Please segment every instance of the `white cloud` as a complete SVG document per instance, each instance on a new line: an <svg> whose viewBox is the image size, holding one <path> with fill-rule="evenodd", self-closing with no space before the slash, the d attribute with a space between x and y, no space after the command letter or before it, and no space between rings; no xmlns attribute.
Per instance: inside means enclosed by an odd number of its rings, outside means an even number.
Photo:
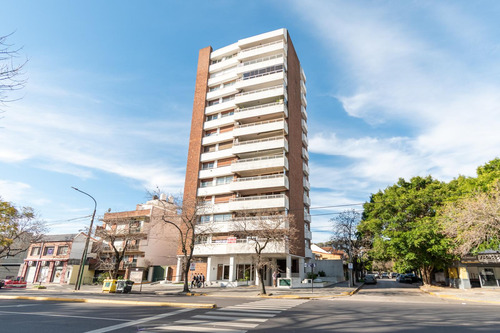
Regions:
<svg viewBox="0 0 500 333"><path fill-rule="evenodd" d="M15 203L21 201L28 193L31 187L27 183L17 182L6 180L0 180L0 191L1 199L11 202Z"/></svg>

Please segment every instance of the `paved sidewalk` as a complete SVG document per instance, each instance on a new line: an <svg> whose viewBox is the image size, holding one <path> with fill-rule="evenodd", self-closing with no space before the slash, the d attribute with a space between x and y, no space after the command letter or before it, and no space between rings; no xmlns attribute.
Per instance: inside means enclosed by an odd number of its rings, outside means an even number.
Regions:
<svg viewBox="0 0 500 333"><path fill-rule="evenodd" d="M465 302L482 303L500 305L500 288L484 288L462 289L453 288L449 287L427 286L421 286L420 289L424 292L436 297L458 300Z"/></svg>

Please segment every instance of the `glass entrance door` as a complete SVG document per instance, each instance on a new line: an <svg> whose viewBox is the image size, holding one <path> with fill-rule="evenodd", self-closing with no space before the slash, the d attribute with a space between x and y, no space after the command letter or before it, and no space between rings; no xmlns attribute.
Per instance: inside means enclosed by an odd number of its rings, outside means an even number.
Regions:
<svg viewBox="0 0 500 333"><path fill-rule="evenodd" d="M482 268L480 271L480 275L481 285L484 287L494 287L498 286L495 277L493 268Z"/></svg>

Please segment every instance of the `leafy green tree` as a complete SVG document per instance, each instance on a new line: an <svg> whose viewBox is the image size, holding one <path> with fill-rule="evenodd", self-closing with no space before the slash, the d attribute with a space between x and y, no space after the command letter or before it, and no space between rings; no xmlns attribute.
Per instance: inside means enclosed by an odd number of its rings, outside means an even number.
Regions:
<svg viewBox="0 0 500 333"><path fill-rule="evenodd" d="M32 241L38 241L46 230L43 222L42 222L37 219L33 209L29 207L24 207L20 209L15 208L11 203L4 201L0 197L0 258L17 255L27 249Z"/></svg>
<svg viewBox="0 0 500 333"><path fill-rule="evenodd" d="M370 253L373 259L382 261L393 260L398 271L403 271L416 269L420 270L424 284L430 284L433 270L443 268L454 257L450 254L451 240L444 235L437 221L437 211L445 202L450 195L450 190L447 184L428 177L415 177L407 181L401 178L397 183L371 196L370 202L365 203L363 217L358 229L365 238L369 239L372 245Z"/></svg>

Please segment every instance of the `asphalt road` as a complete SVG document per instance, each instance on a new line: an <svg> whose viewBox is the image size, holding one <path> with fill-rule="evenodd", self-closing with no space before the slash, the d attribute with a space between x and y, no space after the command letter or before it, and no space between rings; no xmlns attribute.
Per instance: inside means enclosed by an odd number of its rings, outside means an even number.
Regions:
<svg viewBox="0 0 500 333"><path fill-rule="evenodd" d="M189 302L218 303L219 309L186 309L162 307L145 307L92 304L3 300L0 303L0 332L34 332L38 333L53 332L61 333L66 332L217 332L225 333L262 332L412 332L500 332L500 307L493 305L467 304L458 301L436 298L421 292L416 285L399 284L393 280L380 280L377 285L364 286L355 296L316 300L284 299L252 299L201 297L190 297Z"/></svg>

